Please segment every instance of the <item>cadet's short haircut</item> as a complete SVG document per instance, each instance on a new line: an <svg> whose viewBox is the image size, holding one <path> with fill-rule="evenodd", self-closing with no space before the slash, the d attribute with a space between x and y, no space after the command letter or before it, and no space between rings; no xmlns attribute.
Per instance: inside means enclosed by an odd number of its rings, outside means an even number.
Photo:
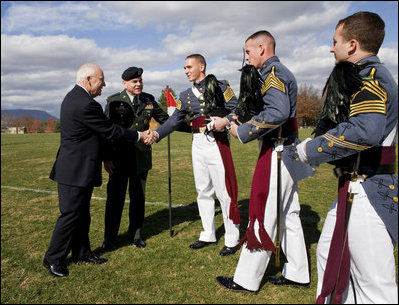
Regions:
<svg viewBox="0 0 399 305"><path fill-rule="evenodd" d="M343 30L342 34L344 39L348 41L352 39L356 39L359 43L361 48L365 51L370 52L377 54L381 46L384 39L385 33L385 25L384 21L380 17L380 16L374 13L364 11L366 12L359 12L340 20L335 28L337 28L343 24Z"/></svg>
<svg viewBox="0 0 399 305"><path fill-rule="evenodd" d="M191 54L186 57L186 59L190 58L194 58L195 59L199 62L204 65L204 71L206 71L206 62L204 57L200 54Z"/></svg>
<svg viewBox="0 0 399 305"><path fill-rule="evenodd" d="M256 32L248 37L245 42L249 41L248 40L257 38L261 36L265 36L272 40L273 44L273 51L275 51L276 43L274 38L272 34L269 32L265 30L261 30L257 32Z"/></svg>

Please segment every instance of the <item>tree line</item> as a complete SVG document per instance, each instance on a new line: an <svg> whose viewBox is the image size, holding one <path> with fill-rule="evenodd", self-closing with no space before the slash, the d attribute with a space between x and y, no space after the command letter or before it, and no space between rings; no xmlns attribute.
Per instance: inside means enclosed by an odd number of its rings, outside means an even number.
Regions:
<svg viewBox="0 0 399 305"><path fill-rule="evenodd" d="M60 122L55 120L50 118L46 120L42 120L42 121L37 118L35 118L30 115L21 115L18 119L13 115L6 114L1 116L1 124L2 130L8 127L23 127L27 133L50 133L59 132L60 128Z"/></svg>
<svg viewBox="0 0 399 305"><path fill-rule="evenodd" d="M316 123L323 107L323 101L319 92L311 85L301 85L298 90L297 103L297 113L298 125L301 127L310 127L315 126ZM16 119L14 115L10 115L2 115L1 121L3 129L7 127L25 127L26 133L52 133L60 131L60 123L50 118L42 121L29 115L22 115ZM158 100L158 102L163 110L167 111L166 100L164 94L164 90L162 90L161 95ZM169 88L172 95L175 96L176 100L178 99L173 89Z"/></svg>

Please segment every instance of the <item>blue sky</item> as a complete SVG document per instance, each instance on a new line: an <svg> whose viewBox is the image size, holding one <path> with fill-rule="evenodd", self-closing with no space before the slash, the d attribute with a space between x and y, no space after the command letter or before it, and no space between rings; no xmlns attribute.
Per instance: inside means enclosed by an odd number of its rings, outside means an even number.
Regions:
<svg viewBox="0 0 399 305"><path fill-rule="evenodd" d="M321 89L334 64L333 55L329 52L336 23L341 19L358 11L371 11L379 14L386 22L386 37L378 55L398 81L398 1L248 1L242 2L206 1L33 1L1 1L1 99L2 109L31 109L44 110L57 117L63 97L74 86L77 69L84 63L89 62L97 64L103 68L107 86L96 100L104 106L107 96L122 90L121 74L127 67L136 66L144 68L144 91L153 94L157 100L167 84L178 94L190 86L183 69L185 56L194 53L204 54L208 64L207 73L215 74L219 79L227 79L238 97L242 49L245 39L254 32L263 29L270 31L275 37L277 42L276 54L292 70L297 79L299 85L312 85L317 91Z"/></svg>

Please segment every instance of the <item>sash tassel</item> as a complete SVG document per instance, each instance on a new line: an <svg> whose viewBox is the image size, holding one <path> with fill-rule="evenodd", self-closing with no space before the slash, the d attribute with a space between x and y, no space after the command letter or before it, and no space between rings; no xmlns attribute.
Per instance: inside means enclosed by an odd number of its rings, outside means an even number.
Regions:
<svg viewBox="0 0 399 305"><path fill-rule="evenodd" d="M273 242L264 227L264 215L269 192L271 164L272 144L265 141L263 141L262 146L255 169L252 182L249 206L249 215L250 221L249 226L245 235L240 241L240 243L247 242L246 247L251 250L257 250L276 251ZM260 241L258 241L254 231L254 226L255 220L258 220L259 228L259 235Z"/></svg>
<svg viewBox="0 0 399 305"><path fill-rule="evenodd" d="M249 227L248 228L243 238L238 241L242 244L245 242L246 242L246 246L249 250L253 250L262 249L262 245L258 240L256 237L254 230L254 221L250 221Z"/></svg>
<svg viewBox="0 0 399 305"><path fill-rule="evenodd" d="M229 217L233 222L235 224L240 224L240 213L237 202L232 199L230 204L229 211Z"/></svg>
<svg viewBox="0 0 399 305"><path fill-rule="evenodd" d="M236 177L235 170L229 143L226 132L215 132L214 135L216 141L220 152L225 170L225 180L226 188L231 200L229 208L229 217L233 222L235 224L240 224L240 213L237 202L238 194L238 187Z"/></svg>

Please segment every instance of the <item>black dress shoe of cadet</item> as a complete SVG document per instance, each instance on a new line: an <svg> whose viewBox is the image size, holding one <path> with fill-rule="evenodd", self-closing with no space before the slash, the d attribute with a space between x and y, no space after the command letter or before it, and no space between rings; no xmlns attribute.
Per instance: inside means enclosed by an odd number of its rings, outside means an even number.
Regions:
<svg viewBox="0 0 399 305"><path fill-rule="evenodd" d="M227 289L236 292L243 292L256 294L257 292L258 291L250 290L249 290L239 285L233 281L233 277L217 276L219 277L216 277L217 282L222 286Z"/></svg>
<svg viewBox="0 0 399 305"><path fill-rule="evenodd" d="M300 283L289 280L282 276L268 276L267 275L266 280L274 284L279 286L286 285L293 286L299 288L309 288L310 284L311 283Z"/></svg>
<svg viewBox="0 0 399 305"><path fill-rule="evenodd" d="M45 259L43 261L43 266L48 270L50 274L56 277L65 277L69 275L69 272L66 266L65 265L61 265L51 264Z"/></svg>
<svg viewBox="0 0 399 305"><path fill-rule="evenodd" d="M198 249L211 245L216 245L216 242L207 242L199 240L195 242L190 245L189 248L194 249Z"/></svg>
<svg viewBox="0 0 399 305"><path fill-rule="evenodd" d="M137 239L133 241L133 244L138 248L144 248L146 247L146 243L141 239Z"/></svg>
<svg viewBox="0 0 399 305"><path fill-rule="evenodd" d="M82 262L97 264L101 264L106 262L108 260L105 258L101 257L94 254L92 254L83 257L73 261L75 261L75 263Z"/></svg>
<svg viewBox="0 0 399 305"><path fill-rule="evenodd" d="M233 254L239 250L241 245L239 244L233 247L230 247L224 246L220 252L219 255L224 256L232 255Z"/></svg>

